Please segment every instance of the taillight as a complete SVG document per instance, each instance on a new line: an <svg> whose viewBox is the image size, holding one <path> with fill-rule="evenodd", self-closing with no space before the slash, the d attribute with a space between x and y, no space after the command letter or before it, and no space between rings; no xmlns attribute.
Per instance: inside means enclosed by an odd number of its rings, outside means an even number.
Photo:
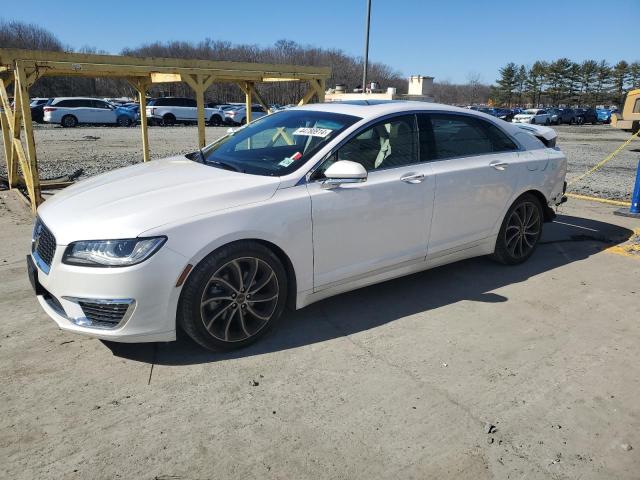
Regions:
<svg viewBox="0 0 640 480"><path fill-rule="evenodd" d="M51 112L56 110L56 108L52 107L44 107L43 110L45 112Z"/></svg>

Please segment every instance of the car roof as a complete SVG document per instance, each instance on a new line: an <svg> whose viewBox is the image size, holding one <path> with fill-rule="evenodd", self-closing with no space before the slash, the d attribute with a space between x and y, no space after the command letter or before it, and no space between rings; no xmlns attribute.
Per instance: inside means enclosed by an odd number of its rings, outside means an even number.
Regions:
<svg viewBox="0 0 640 480"><path fill-rule="evenodd" d="M365 119L373 119L384 115L396 113L420 111L428 112L431 111L445 111L455 113L459 113L476 115L485 118L494 118L490 116L474 110L435 103L414 101L394 100L350 100L344 101L308 104L294 108L306 110L322 111L334 113L339 113L356 116Z"/></svg>
<svg viewBox="0 0 640 480"><path fill-rule="evenodd" d="M99 100L107 102L105 100L101 98L87 97L55 97L54 96L53 101L70 100Z"/></svg>

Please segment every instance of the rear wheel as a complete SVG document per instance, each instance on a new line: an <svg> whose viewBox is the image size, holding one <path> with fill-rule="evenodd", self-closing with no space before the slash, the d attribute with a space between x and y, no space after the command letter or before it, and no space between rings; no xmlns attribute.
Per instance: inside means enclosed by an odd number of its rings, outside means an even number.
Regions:
<svg viewBox="0 0 640 480"><path fill-rule="evenodd" d="M535 118L532 118L530 123L532 124L536 124L536 122Z"/></svg>
<svg viewBox="0 0 640 480"><path fill-rule="evenodd" d="M493 258L501 263L514 265L526 261L534 252L542 233L543 217L542 207L537 197L532 194L527 193L518 198L510 208L503 221L497 240Z"/></svg>
<svg viewBox="0 0 640 480"><path fill-rule="evenodd" d="M209 124L212 126L217 126L223 124L222 119L220 115L212 115L212 116L209 121Z"/></svg>
<svg viewBox="0 0 640 480"><path fill-rule="evenodd" d="M162 125L165 126L172 126L176 123L176 119L174 115L170 114L165 114L162 118Z"/></svg>
<svg viewBox="0 0 640 480"><path fill-rule="evenodd" d="M548 117L545 121L545 125L548 125L546 126L550 125L550 121Z"/></svg>
<svg viewBox="0 0 640 480"><path fill-rule="evenodd" d="M77 118L75 116L71 115L66 115L61 119L61 123L62 127L68 128L72 128L77 126L78 122Z"/></svg>
<svg viewBox="0 0 640 480"><path fill-rule="evenodd" d="M287 281L285 270L277 256L262 244L251 241L242 241L220 248L204 259L194 270L188 278L182 293L178 309L178 321L183 330L200 345L214 351L235 349L251 344L267 332L280 317L286 305Z"/></svg>

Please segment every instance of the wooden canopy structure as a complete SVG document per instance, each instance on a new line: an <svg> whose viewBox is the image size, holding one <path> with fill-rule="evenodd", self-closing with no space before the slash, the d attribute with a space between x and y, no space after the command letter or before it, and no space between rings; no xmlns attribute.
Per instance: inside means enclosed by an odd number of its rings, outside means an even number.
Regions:
<svg viewBox="0 0 640 480"><path fill-rule="evenodd" d="M126 80L137 91L140 107L143 159L149 161L149 148L146 113L146 92L153 83L185 82L194 90L197 103L198 144L202 148L205 144L205 126L204 93L213 82L229 82L237 84L246 95L246 119L251 122L251 107L254 100L269 111L268 107L255 88L256 82L305 81L310 85L298 104L308 103L316 96L320 102L324 101L325 82L331 73L330 67L323 67L183 59L84 54L0 48L0 117L9 184L11 188L18 186L20 172L26 186L33 211L42 200L30 107L29 89L37 79L43 76L69 76L118 78ZM12 107L8 92L13 83L14 103Z"/></svg>

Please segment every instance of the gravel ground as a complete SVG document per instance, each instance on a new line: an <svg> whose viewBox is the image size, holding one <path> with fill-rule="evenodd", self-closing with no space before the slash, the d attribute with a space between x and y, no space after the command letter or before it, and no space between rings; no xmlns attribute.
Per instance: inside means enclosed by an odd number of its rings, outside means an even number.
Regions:
<svg viewBox="0 0 640 480"><path fill-rule="evenodd" d="M42 179L72 174L79 169L83 170L81 178L142 161L140 128L88 127L65 129L57 126L35 125L35 137ZM575 178L595 165L630 137L628 133L616 130L607 125L565 126L555 127L559 135L558 144L568 157L568 180ZM640 158L640 139L628 146L602 169L568 188L572 192L604 198L630 200L637 163ZM197 142L197 130L195 126L162 127L149 128L150 147L152 159L193 151ZM223 135L228 127L206 127L207 140L211 141ZM6 164L0 161L0 175L6 175Z"/></svg>

